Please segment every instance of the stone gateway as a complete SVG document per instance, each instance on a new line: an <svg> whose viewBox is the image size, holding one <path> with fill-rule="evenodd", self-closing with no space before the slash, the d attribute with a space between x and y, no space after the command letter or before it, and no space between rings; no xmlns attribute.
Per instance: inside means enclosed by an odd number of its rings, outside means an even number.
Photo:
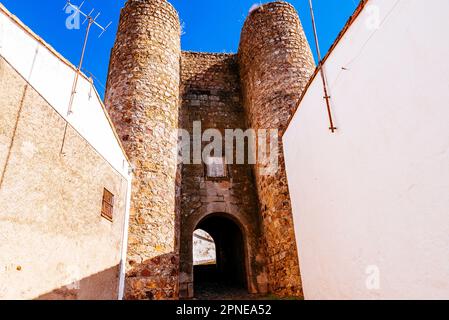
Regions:
<svg viewBox="0 0 449 320"><path fill-rule="evenodd" d="M271 293L281 296L302 296L302 290L289 195L282 152L280 147L279 168L275 175L262 175L260 164L222 164L222 169L211 169L203 164L181 163L176 151L178 128L193 132L193 122L200 121L202 131L214 129L224 135L225 129L277 129L279 142L289 119L315 67L315 63L296 10L286 2L270 2L251 11L243 28L238 54L218 54L181 51L180 40L181 29L177 12L170 3L164 0L128 0L122 11L116 41L111 56L105 103L134 169L127 265L126 299L164 299L193 298L201 278L214 279L233 286L238 286L250 293ZM217 253L217 266L193 267L193 234L198 228L208 232L215 241ZM203 147L208 143L200 140Z"/></svg>

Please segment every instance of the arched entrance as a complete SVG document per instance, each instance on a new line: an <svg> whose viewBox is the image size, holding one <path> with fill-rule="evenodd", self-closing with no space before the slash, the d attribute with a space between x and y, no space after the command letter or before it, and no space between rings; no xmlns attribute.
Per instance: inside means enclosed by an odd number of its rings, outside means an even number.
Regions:
<svg viewBox="0 0 449 320"><path fill-rule="evenodd" d="M202 264L193 265L194 277L194 287L195 297L207 298L210 295L218 295L224 292L247 292L247 275L246 264L245 241L242 231L238 224L233 220L225 215L213 214L202 220L197 226L196 230L203 230L213 239L215 246L216 263Z"/></svg>

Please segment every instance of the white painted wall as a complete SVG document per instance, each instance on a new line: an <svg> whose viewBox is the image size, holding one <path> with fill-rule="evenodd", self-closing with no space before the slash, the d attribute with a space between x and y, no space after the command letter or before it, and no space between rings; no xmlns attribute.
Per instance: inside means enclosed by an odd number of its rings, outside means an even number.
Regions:
<svg viewBox="0 0 449 320"><path fill-rule="evenodd" d="M0 54L48 103L127 181L125 218L122 225L121 252L119 298L123 298L125 261L126 260L132 174L130 165L116 135L103 104L96 90L89 80L84 74L80 76L72 109L73 113L68 116L68 109L76 68L22 23L19 19L15 17L0 3Z"/></svg>
<svg viewBox="0 0 449 320"><path fill-rule="evenodd" d="M193 263L196 267L196 265L212 264L216 264L216 248L215 243L212 237L204 230L198 229L193 234Z"/></svg>
<svg viewBox="0 0 449 320"><path fill-rule="evenodd" d="M76 94L72 109L73 113L67 116L75 73L75 68L71 65L52 48L14 17L0 4L0 53L41 95L64 118L98 151L113 167L129 180L129 164L109 122L102 103L95 89L83 74L79 79Z"/></svg>
<svg viewBox="0 0 449 320"><path fill-rule="evenodd" d="M331 54L325 65L329 84L333 111L338 129L336 134L330 134L320 76L314 79L284 137L286 161L303 282L306 299L384 299L449 298L449 61L449 18L449 0L371 0ZM379 270L379 289L369 289L366 285L376 274ZM372 29L377 13L379 12L380 28Z"/></svg>

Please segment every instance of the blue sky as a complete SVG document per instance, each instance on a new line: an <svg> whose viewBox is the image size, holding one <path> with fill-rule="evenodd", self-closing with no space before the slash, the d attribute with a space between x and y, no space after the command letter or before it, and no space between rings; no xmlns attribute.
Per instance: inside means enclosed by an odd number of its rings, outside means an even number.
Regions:
<svg viewBox="0 0 449 320"><path fill-rule="evenodd" d="M182 38L182 50L214 52L236 52L238 47L241 29L249 9L258 0L170 0L179 13L181 20L185 26L185 33ZM64 56L77 66L79 61L84 33L84 27L80 30L68 30L65 26L67 14L62 10L66 0L41 0L37 1L23 0L0 0L11 12L17 16L35 32ZM126 0L86 0L84 7L85 11L89 11L94 8L102 13L98 20L101 24L105 25L112 21L111 27L102 37L98 39L99 30L94 28L89 41L83 68L95 77L95 84L98 91L103 96L107 75L110 51L114 42L120 11ZM358 0L313 0L322 54L325 54L350 16L357 6ZM308 0L292 0L288 2L293 4L299 13L307 36L315 53L310 15L308 7ZM71 0L75 4L79 4L83 0Z"/></svg>

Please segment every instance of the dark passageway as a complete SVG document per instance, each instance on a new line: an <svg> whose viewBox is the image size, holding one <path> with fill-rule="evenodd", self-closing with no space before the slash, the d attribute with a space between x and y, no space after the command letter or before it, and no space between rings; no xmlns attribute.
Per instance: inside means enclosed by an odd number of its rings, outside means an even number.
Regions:
<svg viewBox="0 0 449 320"><path fill-rule="evenodd" d="M247 294L247 284L245 262L244 241L242 233L238 225L231 220L225 217L216 215L209 217L202 221L197 227L209 233L215 242L216 252L216 264L198 265L194 266L194 279L195 297L202 297L207 298L208 295Z"/></svg>

